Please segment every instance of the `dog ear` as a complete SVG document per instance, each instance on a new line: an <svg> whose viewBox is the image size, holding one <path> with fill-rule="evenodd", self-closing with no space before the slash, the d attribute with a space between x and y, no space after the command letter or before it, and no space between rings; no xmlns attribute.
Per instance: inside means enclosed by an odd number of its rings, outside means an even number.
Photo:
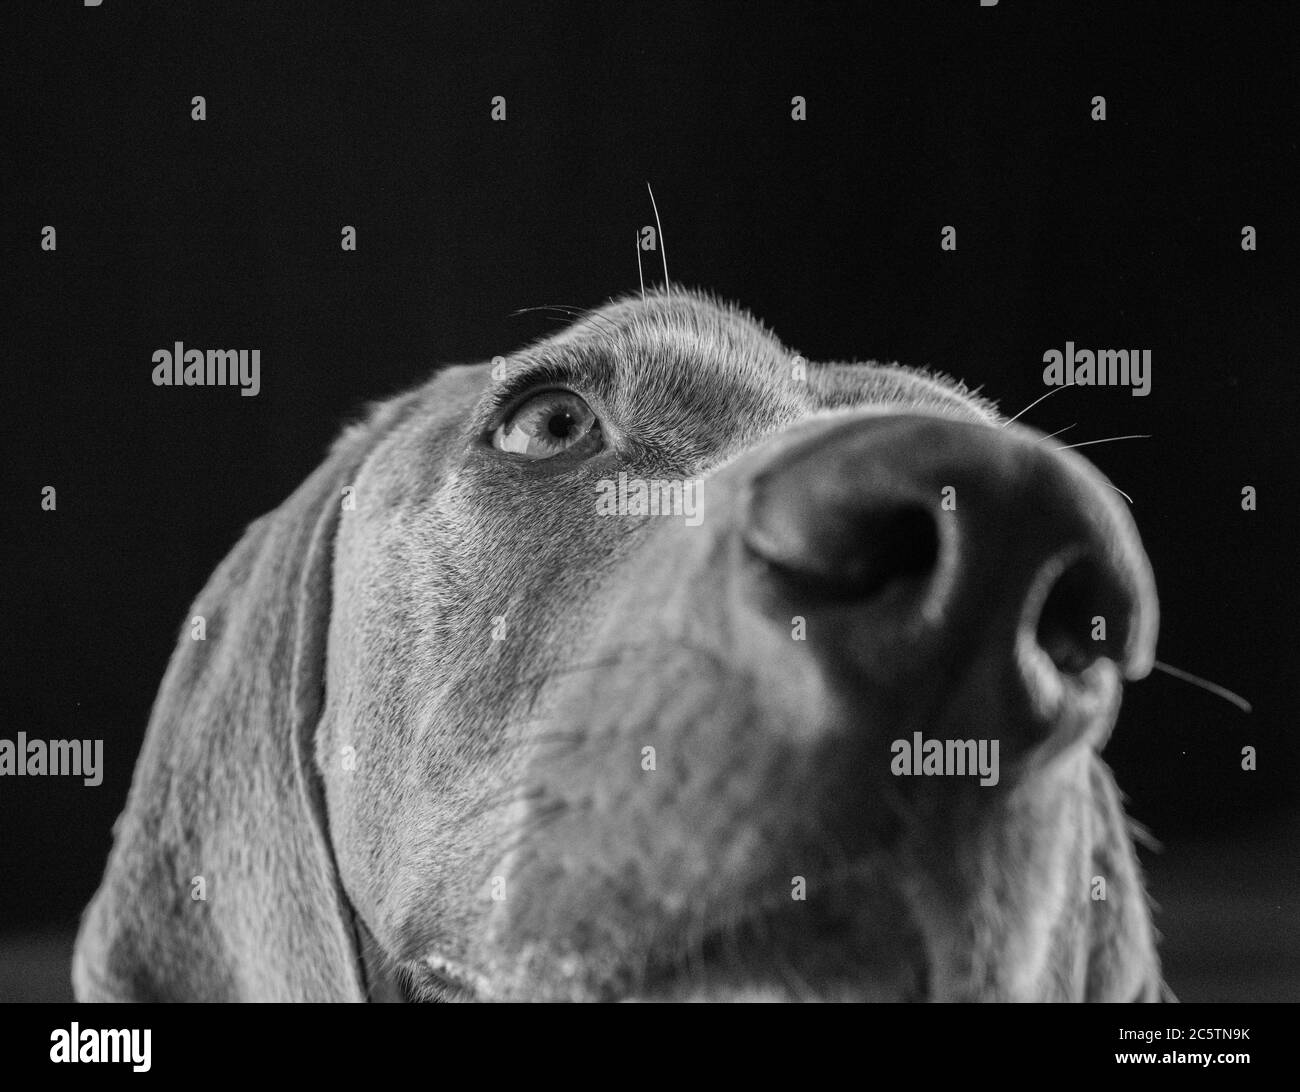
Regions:
<svg viewBox="0 0 1300 1092"><path fill-rule="evenodd" d="M125 810L114 825L115 840L103 882L83 917L74 955L73 979L78 1000L365 1000L365 990L352 917L334 866L322 791L313 758L315 729L324 701L324 659L330 606L333 545L343 494L378 437L400 418L412 397L381 406L367 423L345 431L324 463L279 508L251 525L195 602L157 696ZM195 617L204 619L206 639L196 639Z"/></svg>
<svg viewBox="0 0 1300 1092"><path fill-rule="evenodd" d="M1084 1000L1103 1002L1155 1002L1173 999L1162 979L1150 904L1141 875L1130 831L1141 834L1125 816L1116 784L1107 767L1098 759L1091 765L1090 786L1093 801L1092 882L1105 881L1091 892L1088 959Z"/></svg>

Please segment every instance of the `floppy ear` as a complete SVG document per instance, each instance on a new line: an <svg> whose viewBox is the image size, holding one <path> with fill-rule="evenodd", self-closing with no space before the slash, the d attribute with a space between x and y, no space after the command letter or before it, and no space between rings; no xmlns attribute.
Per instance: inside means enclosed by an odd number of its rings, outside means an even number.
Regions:
<svg viewBox="0 0 1300 1092"><path fill-rule="evenodd" d="M102 884L83 917L74 955L73 982L78 1000L365 1000L365 993L351 913L334 866L320 783L313 760L315 727L323 704L325 640L330 609L333 544L343 491L377 438L401 417L414 399L409 396L380 407L368 422L345 431L326 460L280 508L253 523L219 567L192 608L158 694L125 810L115 824L115 842ZM192 639L193 616L205 619L206 640Z"/></svg>
<svg viewBox="0 0 1300 1092"><path fill-rule="evenodd" d="M1123 810L1117 788L1107 767L1098 759L1094 760L1090 774L1092 801L1092 877L1105 880L1104 898L1092 898L1089 922L1090 931L1085 1000L1104 1002L1156 1002L1174 999L1162 980L1148 897L1141 876L1131 834L1131 826Z"/></svg>

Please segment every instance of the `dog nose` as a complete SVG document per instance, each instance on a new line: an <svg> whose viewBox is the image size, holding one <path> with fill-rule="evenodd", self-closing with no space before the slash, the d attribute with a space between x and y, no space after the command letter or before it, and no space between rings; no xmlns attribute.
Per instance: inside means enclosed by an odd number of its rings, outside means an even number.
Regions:
<svg viewBox="0 0 1300 1092"><path fill-rule="evenodd" d="M795 444L751 477L744 500L742 539L759 564L769 604L780 616L802 615L826 656L860 679L917 696L973 686L967 697L988 716L1017 715L1049 728L1088 704L1089 692L1102 684L1092 665L1108 659L1128 678L1142 678L1153 662L1157 612L1153 576L1131 519L1118 494L1087 461L1063 449L1054 450L1031 430L915 415L876 415L837 422ZM978 720L982 711L967 707L966 716Z"/></svg>

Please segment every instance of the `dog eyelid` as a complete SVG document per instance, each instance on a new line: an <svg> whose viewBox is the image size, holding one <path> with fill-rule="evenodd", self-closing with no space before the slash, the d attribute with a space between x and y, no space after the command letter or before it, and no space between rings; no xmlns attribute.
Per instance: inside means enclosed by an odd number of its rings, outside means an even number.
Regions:
<svg viewBox="0 0 1300 1092"><path fill-rule="evenodd" d="M491 397L490 411L495 425L507 417L528 397L550 389L567 390L578 384L578 377L568 368L554 364L548 364L510 377L498 383Z"/></svg>

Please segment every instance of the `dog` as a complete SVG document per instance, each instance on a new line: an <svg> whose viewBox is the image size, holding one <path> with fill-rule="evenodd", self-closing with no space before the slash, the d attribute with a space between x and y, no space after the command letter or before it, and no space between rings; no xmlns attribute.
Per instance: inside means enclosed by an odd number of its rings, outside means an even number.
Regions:
<svg viewBox="0 0 1300 1092"><path fill-rule="evenodd" d="M495 364L450 367L346 429L321 466L276 510L252 524L197 599L164 678L102 884L83 917L73 965L80 1000L594 1000L1155 1001L1164 998L1151 913L1116 783L1099 755L1116 718L1123 680L1143 678L1153 663L1158 607L1153 578L1130 514L1097 469L948 378L899 366L805 362L744 311L677 288L617 300ZM968 753L972 769L944 767Z"/></svg>

